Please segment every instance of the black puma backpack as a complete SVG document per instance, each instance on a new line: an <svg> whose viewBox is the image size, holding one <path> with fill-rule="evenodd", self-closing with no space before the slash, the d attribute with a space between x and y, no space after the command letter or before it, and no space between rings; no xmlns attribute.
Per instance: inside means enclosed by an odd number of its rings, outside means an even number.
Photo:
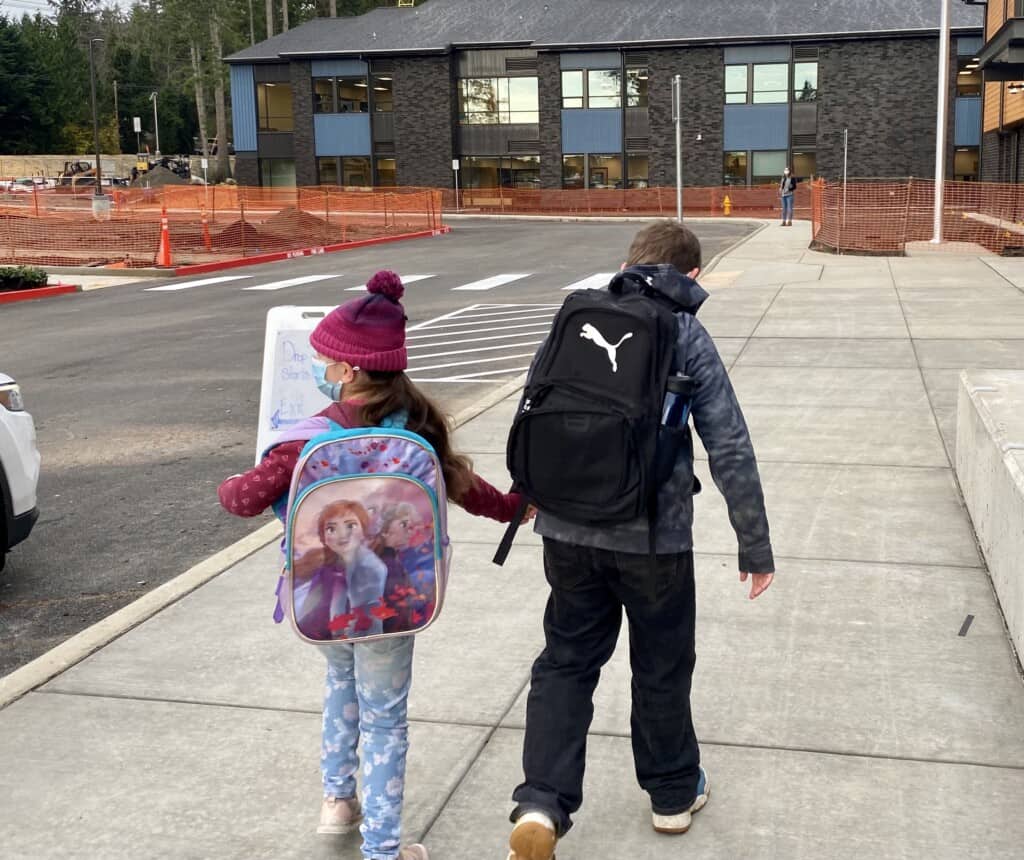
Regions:
<svg viewBox="0 0 1024 860"><path fill-rule="evenodd" d="M658 488L671 473L677 448L668 449L660 422L668 377L675 372L675 348L679 330L673 303L638 273L624 271L613 279L607 290L585 290L570 294L555 317L550 335L536 355L507 443L507 465L517 491L538 509L574 523L593 526L622 523L647 515L653 532ZM494 559L500 565L506 556L521 515L511 526Z"/></svg>

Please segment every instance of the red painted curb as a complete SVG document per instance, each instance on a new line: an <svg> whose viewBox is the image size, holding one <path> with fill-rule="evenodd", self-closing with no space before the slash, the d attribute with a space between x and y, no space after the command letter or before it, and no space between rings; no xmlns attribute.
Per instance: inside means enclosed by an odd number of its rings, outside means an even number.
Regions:
<svg viewBox="0 0 1024 860"><path fill-rule="evenodd" d="M80 286L59 284L57 285L24 290L0 292L0 304L38 299L80 291Z"/></svg>
<svg viewBox="0 0 1024 860"><path fill-rule="evenodd" d="M330 253L369 246L406 240L439 236L451 232L451 227L446 225L433 230L335 244L326 246L316 246L288 251L270 253L224 261L177 267L172 271L175 276L202 274L227 269Z"/></svg>

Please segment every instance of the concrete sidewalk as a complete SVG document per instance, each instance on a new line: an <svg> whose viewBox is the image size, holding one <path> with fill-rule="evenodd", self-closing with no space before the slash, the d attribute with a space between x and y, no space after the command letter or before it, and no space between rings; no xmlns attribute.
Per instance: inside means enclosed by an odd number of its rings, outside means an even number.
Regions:
<svg viewBox="0 0 1024 860"><path fill-rule="evenodd" d="M653 833L646 798L635 785L630 754L627 647L620 647L601 680L592 732L584 807L558 858L714 858L1018 858L1024 838L1024 690L949 459L955 443L956 379L960 368L1024 368L1024 261L953 256L906 259L836 257L808 252L809 228L771 225L722 259L704 281L714 294L701 313L729 366L759 452L779 575L767 595L751 603L737 578L735 539L704 462L697 465L706 489L697 502L698 666L694 684L694 717L713 789L712 800L683 838ZM4 857L359 858L358 839L316 836L322 660L271 619L277 548L271 543L59 676L0 711L0 849ZM440 622L418 640L405 825L409 841L423 837L435 860L504 860L510 792L521 776L519 761L529 667L541 644L541 617L546 595L538 538L523 530L504 570L489 564L502 527L455 511L449 526L456 550L449 604ZM516 399L514 394L459 430L460 443L488 479L504 482L504 439Z"/></svg>

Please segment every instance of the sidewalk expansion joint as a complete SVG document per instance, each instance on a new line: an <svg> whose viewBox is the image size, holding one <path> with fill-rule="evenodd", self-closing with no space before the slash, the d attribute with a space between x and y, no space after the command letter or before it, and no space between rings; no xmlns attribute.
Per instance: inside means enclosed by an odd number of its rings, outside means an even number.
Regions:
<svg viewBox="0 0 1024 860"><path fill-rule="evenodd" d="M39 695L62 696L87 699L177 705L201 708L207 708L316 716L322 716L322 708L281 707L191 699L85 691L38 688L29 695ZM495 723L484 720L433 719L409 717L409 724L488 729L499 729L525 688L526 683L516 690L511 702Z"/></svg>
<svg viewBox="0 0 1024 860"><path fill-rule="evenodd" d="M699 741L701 747L721 747L735 749L747 749L771 752L789 752L845 758L905 762L938 765L950 765L968 767L980 767L998 770L1015 771L1024 771L1024 764L1008 764L966 759L932 758L920 756L900 755L888 755L856 751L789 745L770 745L724 741L705 738ZM590 730L589 735L617 739L630 739L630 733L624 733ZM518 726L519 731L524 730Z"/></svg>

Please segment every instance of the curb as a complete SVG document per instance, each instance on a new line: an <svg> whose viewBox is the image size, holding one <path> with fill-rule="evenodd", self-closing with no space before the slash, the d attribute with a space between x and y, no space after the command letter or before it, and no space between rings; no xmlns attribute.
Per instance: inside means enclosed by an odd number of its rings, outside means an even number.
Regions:
<svg viewBox="0 0 1024 860"><path fill-rule="evenodd" d="M89 276L114 278L118 277L135 278L158 276L166 276L166 270L159 269L154 267L124 268L115 268L107 266L42 266L44 270L51 274Z"/></svg>
<svg viewBox="0 0 1024 860"><path fill-rule="evenodd" d="M732 253L744 245L770 226L770 222L761 220L757 221L753 221L753 219L742 219L749 223L752 222L758 224L758 228L746 236L740 239L732 245L715 255L709 263L701 269L701 275L709 274L721 261L724 257Z"/></svg>
<svg viewBox="0 0 1024 860"><path fill-rule="evenodd" d="M281 523L274 520L233 544L198 563L185 572L164 583L126 606L82 631L25 665L0 679L0 710L61 674L94 653L209 582L236 564L280 537L283 531ZM456 428L478 416L521 388L525 380L524 374L491 392L459 412L452 420Z"/></svg>
<svg viewBox="0 0 1024 860"><path fill-rule="evenodd" d="M82 291L79 285L58 284L54 285L25 290L9 291L0 292L0 304L12 303L22 301L29 301Z"/></svg>
<svg viewBox="0 0 1024 860"><path fill-rule="evenodd" d="M451 227L445 225L433 230L369 239L323 246L312 246L301 249L263 254L223 261L177 267L171 269L159 270L161 274L178 276L202 274L221 270L281 261L310 256L315 256L369 246L413 239L436 237L451 232Z"/></svg>
<svg viewBox="0 0 1024 860"><path fill-rule="evenodd" d="M578 223L648 223L666 220L675 220L675 214L639 216L618 216L605 214L589 216L577 215L537 215L490 213L475 213L463 211L456 212L446 211L443 216L447 220L461 220L528 221ZM743 216L688 216L684 215L684 223L693 222L710 223L727 222L761 223L765 219Z"/></svg>

